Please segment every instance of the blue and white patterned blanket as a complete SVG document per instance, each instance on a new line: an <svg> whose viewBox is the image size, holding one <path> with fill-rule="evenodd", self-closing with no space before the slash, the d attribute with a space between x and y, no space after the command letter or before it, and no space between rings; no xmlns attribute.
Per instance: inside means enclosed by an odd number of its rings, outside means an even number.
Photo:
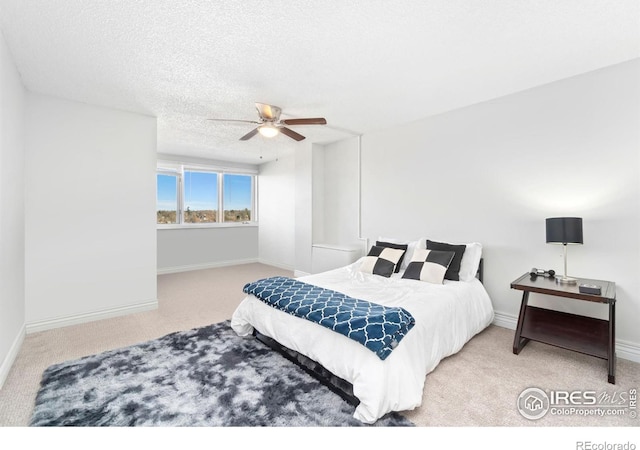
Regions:
<svg viewBox="0 0 640 450"><path fill-rule="evenodd" d="M319 324L344 335L360 343L372 351L382 360L386 358L415 324L413 316L403 308L385 306L353 298L339 292L323 288L286 277L272 277L246 284L243 289L245 293L253 295L267 304L283 311Z"/></svg>

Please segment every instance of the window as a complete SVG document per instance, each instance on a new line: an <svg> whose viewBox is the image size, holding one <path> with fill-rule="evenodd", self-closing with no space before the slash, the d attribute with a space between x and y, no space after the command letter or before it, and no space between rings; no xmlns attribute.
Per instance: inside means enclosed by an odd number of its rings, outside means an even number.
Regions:
<svg viewBox="0 0 640 450"><path fill-rule="evenodd" d="M179 187L179 178L177 174L162 172L157 172L157 224L175 224L177 223L179 208L179 199L178 195Z"/></svg>
<svg viewBox="0 0 640 450"><path fill-rule="evenodd" d="M157 224L175 226L218 226L225 223L229 225L255 222L255 174L228 172L211 167L192 167L173 163L159 164L157 175Z"/></svg>
<svg viewBox="0 0 640 450"><path fill-rule="evenodd" d="M213 172L207 172L184 170L184 223L213 223L217 222L218 204L218 174Z"/></svg>
<svg viewBox="0 0 640 450"><path fill-rule="evenodd" d="M224 174L223 180L224 192L223 201L224 205L224 222L243 222L252 220L251 214L252 196L253 189L252 182L253 176L235 174Z"/></svg>

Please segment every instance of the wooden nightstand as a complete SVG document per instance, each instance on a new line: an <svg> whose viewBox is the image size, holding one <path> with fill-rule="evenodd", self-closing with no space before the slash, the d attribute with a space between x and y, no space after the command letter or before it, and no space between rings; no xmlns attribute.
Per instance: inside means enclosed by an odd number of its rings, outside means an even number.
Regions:
<svg viewBox="0 0 640 450"><path fill-rule="evenodd" d="M523 291L519 317L513 345L513 353L518 355L529 340L540 342L604 359L608 362L608 382L615 385L615 311L616 295L614 282L588 279L579 279L577 285L566 285L557 283L554 278L547 278L542 276L532 277L528 272L511 283L511 288ZM604 320L536 307L528 306L529 292L606 304L609 305L609 320ZM579 293L579 284L600 285L601 295Z"/></svg>

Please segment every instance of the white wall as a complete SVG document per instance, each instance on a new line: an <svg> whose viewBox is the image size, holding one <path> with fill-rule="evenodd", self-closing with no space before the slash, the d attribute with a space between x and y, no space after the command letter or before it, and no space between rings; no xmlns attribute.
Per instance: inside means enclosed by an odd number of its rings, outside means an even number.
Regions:
<svg viewBox="0 0 640 450"><path fill-rule="evenodd" d="M291 155L261 165L258 178L259 194L258 198L259 230L259 258L261 262L283 268L293 270L295 266L295 195L295 156Z"/></svg>
<svg viewBox="0 0 640 450"><path fill-rule="evenodd" d="M291 194L295 196L295 271L302 274L312 272L313 207L312 201L313 193L313 152L318 150L321 146L301 142L301 145L296 149L294 173L295 179L295 192Z"/></svg>
<svg viewBox="0 0 640 450"><path fill-rule="evenodd" d="M313 182L314 190L313 196L314 212L313 220L314 234L314 243L323 243L345 245L359 245L359 229L358 225L359 209L359 191L358 156L359 146L357 136L326 145L314 152Z"/></svg>
<svg viewBox="0 0 640 450"><path fill-rule="evenodd" d="M25 240L24 223L24 102L25 92L19 75L16 69L3 37L0 32L0 387L1 387L16 356L25 333L24 262L24 244Z"/></svg>
<svg viewBox="0 0 640 450"><path fill-rule="evenodd" d="M315 244L325 242L325 232L324 228L325 220L325 185L324 181L325 159L325 145L313 145L312 158L311 180L312 188L312 242Z"/></svg>
<svg viewBox="0 0 640 450"><path fill-rule="evenodd" d="M195 270L243 263L254 262L258 261L258 226L252 225L241 226L187 229L183 228L157 230L157 263L158 273L169 273L190 270Z"/></svg>
<svg viewBox="0 0 640 450"><path fill-rule="evenodd" d="M156 307L156 233L155 214L156 126L155 118L29 93L27 97L25 169L26 178L25 211L26 320L28 328L33 330Z"/></svg>
<svg viewBox="0 0 640 450"><path fill-rule="evenodd" d="M245 171L248 173L257 173L258 169L257 165L245 163L225 161L175 154L162 153L157 153L157 161L170 162L180 164L189 164L211 166L215 167L221 170L228 169L241 171Z"/></svg>
<svg viewBox="0 0 640 450"><path fill-rule="evenodd" d="M533 267L562 271L561 247L545 244L544 218L556 216L578 216L584 219L584 245L569 248L569 275L615 281L617 285L617 336L621 344L640 345L640 328L636 325L640 312L640 110L640 59L589 73L391 129L364 135L362 141L362 216L363 236L375 239L380 234L410 239L420 237L457 242L480 241L485 247L485 283L497 312L506 318L516 319L522 293L509 289L510 282ZM532 295L533 303L605 317L606 306Z"/></svg>

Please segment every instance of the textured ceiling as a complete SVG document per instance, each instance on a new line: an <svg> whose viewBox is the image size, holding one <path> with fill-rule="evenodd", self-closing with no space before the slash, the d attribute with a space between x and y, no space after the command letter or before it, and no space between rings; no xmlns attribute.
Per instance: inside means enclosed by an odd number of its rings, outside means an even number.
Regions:
<svg viewBox="0 0 640 450"><path fill-rule="evenodd" d="M254 102L274 104L283 108L283 118L326 117L328 125L291 127L312 142L325 142L418 119L632 59L640 56L640 9L638 0L522 0L318 1L0 0L0 25L27 90L151 115L158 117L158 151L239 162L260 163L292 151L301 144L281 135L270 140L258 135L246 143L237 139L252 129L252 124L210 122L207 118L257 119Z"/></svg>

